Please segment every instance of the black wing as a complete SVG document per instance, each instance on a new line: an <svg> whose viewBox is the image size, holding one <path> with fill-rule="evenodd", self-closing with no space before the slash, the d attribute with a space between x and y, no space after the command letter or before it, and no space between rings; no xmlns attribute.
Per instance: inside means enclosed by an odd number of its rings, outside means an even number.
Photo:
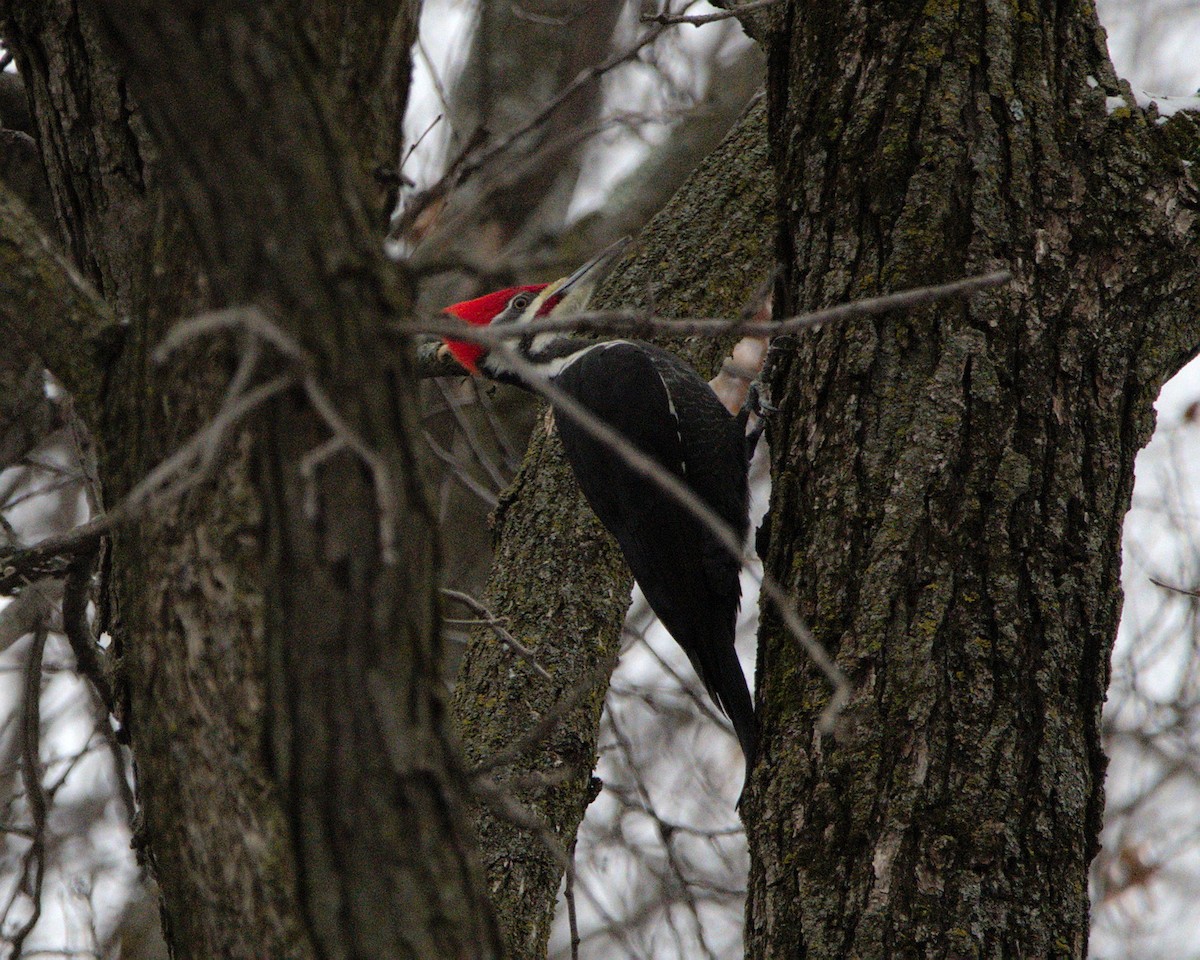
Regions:
<svg viewBox="0 0 1200 960"><path fill-rule="evenodd" d="M734 633L740 600L740 562L684 507L562 414L556 418L563 445L582 490L600 520L614 536L652 608L687 655L714 701L731 718L749 765L753 758L755 739L752 700L734 648ZM683 482L744 540L748 528L745 447L742 429L699 375L672 355L648 344L620 341L595 347L570 365L556 378L556 384Z"/></svg>

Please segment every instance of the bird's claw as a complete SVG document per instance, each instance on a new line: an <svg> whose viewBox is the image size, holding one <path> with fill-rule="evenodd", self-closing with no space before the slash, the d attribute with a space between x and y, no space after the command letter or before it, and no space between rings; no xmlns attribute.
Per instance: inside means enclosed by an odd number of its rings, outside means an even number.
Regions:
<svg viewBox="0 0 1200 960"><path fill-rule="evenodd" d="M759 381L753 381L749 386L746 398L739 415L739 419L743 426L748 424L751 413L757 418L756 424L745 433L747 463L752 459L759 440L765 430L767 417L778 411L777 407L765 400L762 395L763 389Z"/></svg>
<svg viewBox="0 0 1200 960"><path fill-rule="evenodd" d="M780 409L764 398L764 389L761 383L756 380L749 385L745 402L742 409L746 417L752 414L760 418L766 418Z"/></svg>

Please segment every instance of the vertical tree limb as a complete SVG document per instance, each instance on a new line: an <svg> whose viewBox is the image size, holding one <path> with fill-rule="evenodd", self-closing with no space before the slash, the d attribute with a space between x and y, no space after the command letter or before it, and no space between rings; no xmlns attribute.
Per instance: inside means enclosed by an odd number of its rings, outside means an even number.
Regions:
<svg viewBox="0 0 1200 960"><path fill-rule="evenodd" d="M275 8L109 1L96 4L103 27L172 169L215 295L228 304L256 303L307 356L286 361L303 364L306 394L272 402L256 442L257 488L265 504L265 638L269 670L267 734L300 878L299 899L304 926L321 957L495 956L499 951L493 922L461 820L452 744L440 723L436 536L411 445L415 439L415 385L405 358L388 363L374 346L386 323L402 315L408 300L373 231L367 190L320 87L314 60ZM300 467L333 431L348 447L304 476ZM384 507L380 492L395 500L395 515Z"/></svg>
<svg viewBox="0 0 1200 960"><path fill-rule="evenodd" d="M746 804L752 853L747 956L761 958L1084 956L1088 937L1087 867L1096 850L1105 769L1098 724L1120 607L1120 538L1132 488L1134 457L1151 432L1151 404L1162 378L1200 345L1197 288L1194 178L1180 161L1198 140L1105 107L1118 88L1091 6L965 4L900 8L866 3L789 3L769 38L771 134L779 183L784 271L780 305L787 312L1007 266L1015 281L962 304L937 306L776 343L772 356L773 537L766 567L800 597L802 614L857 688L836 733L817 732L825 684L771 616L764 617L759 670L764 774Z"/></svg>
<svg viewBox="0 0 1200 960"><path fill-rule="evenodd" d="M535 654L555 679L552 684L510 668L510 656L479 630L467 650L453 702L471 760L481 764L521 738L539 717L619 650L621 627L629 605L630 576L617 549L584 502L555 437L538 430L514 486L505 494L495 515L496 561L485 602ZM598 306L653 306L664 313L737 315L773 267L772 226L773 184L767 169L764 108L753 109L644 232L636 252L619 266L597 298ZM596 791L591 781L604 684L599 685L559 724L543 745L528 752L500 780L521 802L530 805L567 847ZM543 957L562 871L557 855L531 842L529 836L484 809L478 819L483 854L510 957ZM683 351L704 370L717 367L729 346L724 343L703 338L683 345Z"/></svg>

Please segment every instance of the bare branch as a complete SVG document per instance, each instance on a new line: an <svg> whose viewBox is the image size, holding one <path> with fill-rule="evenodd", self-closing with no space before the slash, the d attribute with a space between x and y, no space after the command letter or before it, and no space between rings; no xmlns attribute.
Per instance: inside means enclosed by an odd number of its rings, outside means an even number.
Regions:
<svg viewBox="0 0 1200 960"><path fill-rule="evenodd" d="M50 616L58 603L61 592L59 584L52 578L35 578L30 585L0 611L0 653L22 637L32 632Z"/></svg>
<svg viewBox="0 0 1200 960"><path fill-rule="evenodd" d="M627 769L632 777L645 810L655 827L659 842L674 880L673 886L678 890L680 898L691 916L697 938L707 960L718 960L706 940L696 898L672 841L672 833L665 821L658 817L651 799L648 786L639 766L633 759L633 745L623 730L615 712L609 712L608 721L618 745L625 756ZM668 924L672 923L668 913Z"/></svg>
<svg viewBox="0 0 1200 960"><path fill-rule="evenodd" d="M897 310L911 309L947 299L969 296L981 290L1006 284L1011 280L1011 273L1002 270L934 286L926 286L852 302L776 321L755 320L747 317L690 319L661 317L645 311L627 310L583 312L569 317L536 319L519 327L520 336L552 332L617 333L635 336L652 336L664 333L681 336L738 334L742 335L779 336L828 324L875 316ZM493 347L513 337L513 330L469 325L450 318L434 318L390 328L390 332L403 335L426 334L447 337Z"/></svg>
<svg viewBox="0 0 1200 960"><path fill-rule="evenodd" d="M571 959L575 960L579 959L579 948L581 941L579 933L574 890L576 873L576 853L578 841L577 837L571 844L569 852L569 861L565 876L565 897L568 913Z"/></svg>
<svg viewBox="0 0 1200 960"><path fill-rule="evenodd" d="M449 475L466 489L480 499L490 509L494 509L499 503L498 496L477 481L468 471L466 465L452 453L441 446L427 429L423 434L424 439L435 456L450 468Z"/></svg>
<svg viewBox="0 0 1200 960"><path fill-rule="evenodd" d="M784 0L751 0L751 2L741 4L736 7L705 15L672 15L665 13L642 16L640 20L643 24L678 25L689 25L698 26L737 17L772 6L778 5Z"/></svg>
<svg viewBox="0 0 1200 960"><path fill-rule="evenodd" d="M655 42L667 27L658 24L624 50L614 54L604 61L580 72L572 82L566 85L533 117L485 149L478 143L468 144L437 183L410 200L403 213L395 219L389 231L389 239L396 240L403 238L425 209L433 202L445 196L465 180L510 151L514 144L540 127L581 89L617 67L635 58L643 48ZM486 131L479 129L476 133L477 139L486 137Z"/></svg>
<svg viewBox="0 0 1200 960"><path fill-rule="evenodd" d="M118 329L117 321L107 304L65 259L52 250L29 211L0 183L0 335L39 357L72 394L86 422L93 425L106 355L97 347L106 333Z"/></svg>
<svg viewBox="0 0 1200 960"><path fill-rule="evenodd" d="M156 467L132 489L126 498L105 514L60 535L48 538L29 548L0 552L0 595L15 593L32 582L48 577L59 578L66 575L71 558L95 549L100 538L117 526L136 517L145 505L171 499L197 486L205 480L229 430L240 420L267 399L294 386L296 382L293 376L286 375L272 379L225 404L208 424L192 436L182 447Z"/></svg>
<svg viewBox="0 0 1200 960"><path fill-rule="evenodd" d="M463 413L459 405L453 402L446 384L439 382L436 385L444 400L451 415L468 445L476 461L488 474L496 489L501 490L507 486L508 480L503 474L500 468L488 454L471 422Z"/></svg>
<svg viewBox="0 0 1200 960"><path fill-rule="evenodd" d="M64 632L75 655L78 672L91 683L104 706L111 713L114 709L113 692L87 617L87 611L92 575L99 550L79 554L69 564L63 591L62 616Z"/></svg>
<svg viewBox="0 0 1200 960"><path fill-rule="evenodd" d="M22 757L21 774L32 822L32 840L23 862L23 879L17 889L24 888L29 881L29 870L33 869L32 885L27 889L32 902L32 914L12 937L12 949L9 960L19 960L25 941L40 919L42 906L41 902L45 865L45 839L47 815L49 803L42 782L42 767L40 758L41 696L41 668L47 630L44 626L34 632L34 639L29 651L25 679L22 721Z"/></svg>
<svg viewBox="0 0 1200 960"><path fill-rule="evenodd" d="M1185 588L1169 584L1155 577L1151 576L1149 579L1154 585L1173 593L1189 597L1195 599L1200 598L1200 590L1192 588Z"/></svg>
<svg viewBox="0 0 1200 960"><path fill-rule="evenodd" d="M209 475L231 429L266 400L299 384L333 436L330 442L315 450L306 465L310 473L323 461L343 450L349 450L361 459L372 473L380 517L380 539L383 562L395 562L396 513L395 496L386 468L378 454L347 426L335 405L310 371L314 368L313 359L300 345L256 308L206 312L175 326L152 355L160 363L190 340L208 334L236 328L276 348L298 371L283 374L255 387L249 387L260 356L255 339L247 346L221 405L214 417L181 447L151 471L133 488L123 501L102 516L24 550L0 551L0 594L12 593L41 578L66 576L70 559L95 549L98 539L116 526L133 518L146 504L176 497L204 482Z"/></svg>
<svg viewBox="0 0 1200 960"><path fill-rule="evenodd" d="M395 564L398 558L396 549L398 505L396 492L384 460L344 419L334 402L312 372L318 367L313 356L281 327L255 306L222 309L198 315L175 326L154 353L154 358L160 362L185 343L197 337L227 329L241 329L274 347L295 366L305 393L314 410L332 434L331 441L310 452L300 470L311 479L316 467L341 451L349 451L361 460L371 473L379 518L380 557L385 564ZM290 386L294 380L290 377L283 377L283 387ZM233 387L250 378L246 377L235 377Z"/></svg>

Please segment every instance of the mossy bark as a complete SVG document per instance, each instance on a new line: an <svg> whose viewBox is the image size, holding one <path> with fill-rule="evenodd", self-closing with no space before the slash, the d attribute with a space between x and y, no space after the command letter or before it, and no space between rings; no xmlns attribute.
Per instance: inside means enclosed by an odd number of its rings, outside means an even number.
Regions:
<svg viewBox="0 0 1200 960"><path fill-rule="evenodd" d="M498 776L501 786L532 809L565 848L570 845L592 796L597 730L608 678L604 668L617 654L633 581L618 550L582 499L556 436L537 430L521 471L495 514L496 560L486 600L516 636L531 647L554 678L549 684L519 662L485 630L475 632L465 657L453 704L470 760L482 762L519 740L550 708L591 680L593 684L584 699L549 735ZM640 236L634 253L618 266L595 300L601 307L649 305L667 315L731 315L743 309L773 270L773 184L767 160L763 104L753 109ZM510 958L543 958L562 872L557 859L538 839L485 809L478 816L481 849ZM666 343L711 376L729 348L729 343L697 340Z"/></svg>
<svg viewBox="0 0 1200 960"><path fill-rule="evenodd" d="M1113 73L1091 5L971 2L911 4L791 3L773 14L769 37L771 144L780 186L783 309L792 311L1004 267L1015 275L1010 286L957 303L822 330L776 345L772 372L773 536L766 567L793 593L815 633L851 679L855 693L832 735L817 732L827 685L773 616L765 616L758 663L763 756L745 808L752 850L747 951L749 957L1084 957L1088 930L1087 867L1095 852L1104 799L1100 715L1120 608L1120 542L1137 452L1150 434L1157 389L1200 345L1196 162L1200 148L1196 119L1183 114L1162 125L1136 107ZM1110 114L1105 99L1122 95L1131 105Z"/></svg>
<svg viewBox="0 0 1200 960"><path fill-rule="evenodd" d="M301 17L283 5L90 4L54 0L3 4L7 46L19 56L66 250L126 326L87 389L106 498L111 503L212 414L231 372L231 342L200 343L165 368L148 355L174 320L213 303L260 304L314 357L311 369L346 421L387 466L402 526L395 564L380 556L379 494L361 464L345 452L321 465L310 488L296 476L301 456L330 435L297 390L234 442L211 481L150 513L114 541L100 614L120 656L121 718L132 739L141 816L135 841L158 877L169 943L177 957L494 956L500 949L462 824L437 680L436 541L411 453L414 387L403 358L393 366L378 347L381 324L404 310L407 293L379 252L387 191L362 173L399 152L399 115L406 91L415 8L398 3L306 4ZM37 346L49 364L71 352L61 330ZM339 109L356 122L350 137L328 119ZM315 496L316 520L303 508Z"/></svg>

